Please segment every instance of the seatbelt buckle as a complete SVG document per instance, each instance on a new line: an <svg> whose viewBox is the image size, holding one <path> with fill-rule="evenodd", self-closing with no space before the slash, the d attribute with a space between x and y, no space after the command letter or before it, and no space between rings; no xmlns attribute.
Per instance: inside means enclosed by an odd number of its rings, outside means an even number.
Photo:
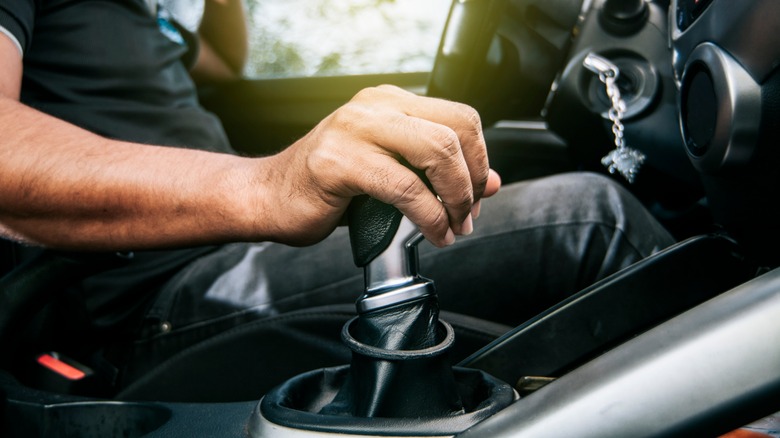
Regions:
<svg viewBox="0 0 780 438"><path fill-rule="evenodd" d="M30 374L34 381L33 386L62 393L73 393L80 387L90 384L95 374L91 368L75 360L57 352L52 351L44 353L38 355L35 360L34 371Z"/></svg>

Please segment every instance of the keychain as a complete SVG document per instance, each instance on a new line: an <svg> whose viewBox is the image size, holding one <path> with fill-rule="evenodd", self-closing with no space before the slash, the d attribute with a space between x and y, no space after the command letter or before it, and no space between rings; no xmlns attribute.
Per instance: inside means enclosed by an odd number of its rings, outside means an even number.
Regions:
<svg viewBox="0 0 780 438"><path fill-rule="evenodd" d="M626 107L616 83L619 73L618 67L605 58L591 53L582 61L585 67L598 75L599 79L606 87L606 92L611 101L611 107L608 112L608 117L613 124L612 129L614 136L615 149L601 159L601 163L613 174L619 172L629 183L633 183L638 172L646 157L642 152L625 145L624 132L624 127L622 120Z"/></svg>

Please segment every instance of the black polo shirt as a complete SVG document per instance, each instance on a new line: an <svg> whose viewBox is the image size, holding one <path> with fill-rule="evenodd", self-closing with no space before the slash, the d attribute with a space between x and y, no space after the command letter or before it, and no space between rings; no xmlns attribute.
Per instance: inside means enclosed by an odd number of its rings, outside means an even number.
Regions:
<svg viewBox="0 0 780 438"><path fill-rule="evenodd" d="M199 106L195 88L188 74L188 59L193 59L191 38L178 39L167 23L150 10L146 0L11 0L0 2L0 31L11 37L23 54L23 76L21 101L32 107L106 137L142 143L184 147L232 153L219 119ZM140 252L124 266L90 278L70 289L74 298L80 297L78 312L87 315L88 324L107 335L133 327L161 284L183 265L213 248L195 248L175 251Z"/></svg>
<svg viewBox="0 0 780 438"><path fill-rule="evenodd" d="M24 72L21 99L23 103L107 137L135 142L178 146L225 152L231 152L227 139L217 118L199 106L196 93L183 58L188 52L188 45L175 42L162 31L157 17L152 14L144 0L13 0L0 3L0 25L16 38L23 53Z"/></svg>

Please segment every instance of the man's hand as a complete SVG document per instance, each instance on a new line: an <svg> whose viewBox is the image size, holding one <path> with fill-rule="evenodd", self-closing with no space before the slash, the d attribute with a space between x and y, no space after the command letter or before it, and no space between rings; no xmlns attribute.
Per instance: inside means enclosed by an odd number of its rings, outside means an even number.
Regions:
<svg viewBox="0 0 780 438"><path fill-rule="evenodd" d="M274 240L301 245L313 243L327 236L339 223L352 197L361 194L366 194L396 207L418 226L427 239L437 246L445 246L454 242L456 235L471 234L473 213L478 214L475 202L498 191L500 180L495 172L490 171L479 117L476 111L468 106L442 100L421 97L392 86L381 86L360 91L352 100L325 119L306 136L278 155L266 159L261 183L270 185L261 193L272 194L258 208L266 213L258 227L273 226ZM433 187L432 192L421 179L400 161L405 161L415 168L423 171Z"/></svg>

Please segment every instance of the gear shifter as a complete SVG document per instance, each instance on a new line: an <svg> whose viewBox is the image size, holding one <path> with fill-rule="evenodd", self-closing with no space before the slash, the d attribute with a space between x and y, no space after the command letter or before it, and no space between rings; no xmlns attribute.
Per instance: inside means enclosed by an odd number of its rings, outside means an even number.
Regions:
<svg viewBox="0 0 780 438"><path fill-rule="evenodd" d="M368 197L354 198L348 212L352 250L356 265L365 269L365 291L356 302L357 316L345 324L341 338L352 351L351 366L321 369L297 376L269 392L260 403L253 418L250 435L260 437L291 430L298 436L305 431L313 431L312 437L324 432L358 434L365 436L439 436L459 433L510 404L516 398L512 388L481 371L451 368L445 354L455 339L452 327L439 319L438 300L433 282L418 274L417 244L423 239L416 227L395 208Z"/></svg>
<svg viewBox="0 0 780 438"><path fill-rule="evenodd" d="M396 209L371 198L363 196L355 199L350 206L348 213L350 224L350 236L355 264L364 268L365 292L358 300L356 305L359 313L363 314L426 296L434 295L433 281L418 276L417 244L423 240L423 236L411 222Z"/></svg>
<svg viewBox="0 0 780 438"><path fill-rule="evenodd" d="M438 303L433 282L418 275L417 245L423 238L414 225L394 208L367 197L361 197L352 202L349 213L351 242L356 265L365 267L365 293L356 301L358 316L345 326L341 336L353 353L350 375L335 400L322 411L326 413L353 415L363 417L388 417L392 418L445 416L463 411L453 375L445 354L453 339L451 328L438 320ZM379 238L384 235L393 239Z"/></svg>

